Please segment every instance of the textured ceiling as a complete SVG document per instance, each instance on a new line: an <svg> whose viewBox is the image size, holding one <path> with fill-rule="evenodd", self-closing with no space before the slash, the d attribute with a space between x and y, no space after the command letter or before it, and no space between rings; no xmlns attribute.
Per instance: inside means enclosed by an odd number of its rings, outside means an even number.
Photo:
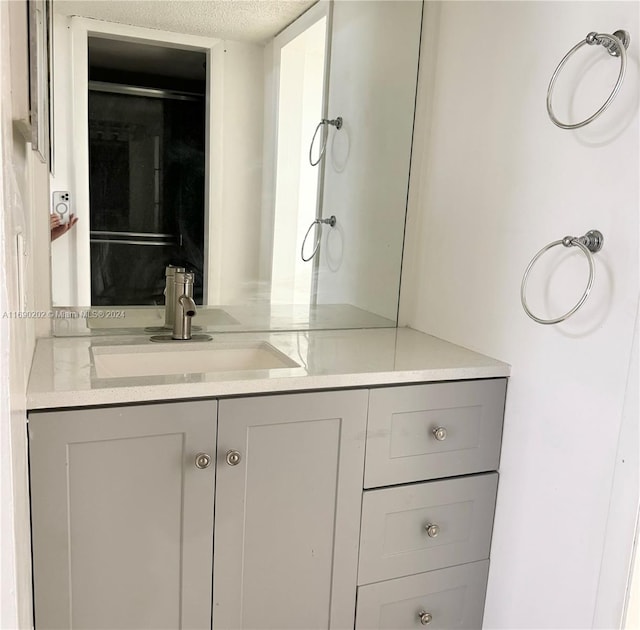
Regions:
<svg viewBox="0 0 640 630"><path fill-rule="evenodd" d="M298 17L318 0L54 0L53 5L55 13L88 17L120 23L201 36L265 43Z"/></svg>

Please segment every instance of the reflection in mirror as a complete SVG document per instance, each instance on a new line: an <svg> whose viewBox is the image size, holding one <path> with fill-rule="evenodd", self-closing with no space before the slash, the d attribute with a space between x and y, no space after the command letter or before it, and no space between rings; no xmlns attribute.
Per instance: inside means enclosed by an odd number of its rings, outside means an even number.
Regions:
<svg viewBox="0 0 640 630"><path fill-rule="evenodd" d="M51 181L53 194L68 193L71 209L80 219L75 228L52 244L53 304L69 315L55 320L55 334L91 334L163 324L165 266L172 264L195 271L196 324L211 330L239 330L394 326L397 312L423 3L412 0L351 0L230 2L142 1L117 2L57 0L54 4L54 174Z"/></svg>
<svg viewBox="0 0 640 630"><path fill-rule="evenodd" d="M157 273L171 264L191 269L195 272L194 298L202 304L202 281L204 242L205 102L206 57L204 53L94 37L88 37L89 74L88 95L89 151L89 191L91 304L97 306L140 305L163 303L164 278Z"/></svg>

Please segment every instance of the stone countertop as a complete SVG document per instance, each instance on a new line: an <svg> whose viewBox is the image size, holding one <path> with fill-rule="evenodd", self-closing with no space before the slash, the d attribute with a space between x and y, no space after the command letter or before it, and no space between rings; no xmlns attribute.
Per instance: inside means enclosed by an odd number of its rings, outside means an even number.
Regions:
<svg viewBox="0 0 640 630"><path fill-rule="evenodd" d="M324 389L376 386L484 378L507 377L510 372L510 365L431 336L408 328L369 329L217 334L206 346L214 352L217 347L266 342L295 362L299 366L256 370L199 372L163 375L98 378L92 349L148 345L159 351L164 345L151 343L148 336L123 335L119 336L48 338L38 339L27 391L27 408L31 410L184 399L217 397Z"/></svg>

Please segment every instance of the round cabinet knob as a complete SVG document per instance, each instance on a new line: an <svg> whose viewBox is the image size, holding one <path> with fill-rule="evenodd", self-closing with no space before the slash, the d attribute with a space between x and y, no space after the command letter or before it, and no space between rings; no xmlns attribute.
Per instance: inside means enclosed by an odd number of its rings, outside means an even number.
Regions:
<svg viewBox="0 0 640 630"><path fill-rule="evenodd" d="M429 537L433 538L437 537L440 531L439 525L435 524L428 523L425 527L425 529Z"/></svg>
<svg viewBox="0 0 640 630"><path fill-rule="evenodd" d="M198 453L195 457L195 466L199 469L205 469L209 467L212 461L210 455L203 453Z"/></svg>
<svg viewBox="0 0 640 630"><path fill-rule="evenodd" d="M419 619L422 625L427 625L431 622L433 617L430 613L425 611L422 611L418 613L419 617Z"/></svg>
<svg viewBox="0 0 640 630"><path fill-rule="evenodd" d="M432 430L432 432L436 440L440 441L444 441L447 437L447 430L443 427L437 427Z"/></svg>
<svg viewBox="0 0 640 630"><path fill-rule="evenodd" d="M226 454L226 461L228 465L233 466L238 465L241 460L241 454L236 450L229 450Z"/></svg>

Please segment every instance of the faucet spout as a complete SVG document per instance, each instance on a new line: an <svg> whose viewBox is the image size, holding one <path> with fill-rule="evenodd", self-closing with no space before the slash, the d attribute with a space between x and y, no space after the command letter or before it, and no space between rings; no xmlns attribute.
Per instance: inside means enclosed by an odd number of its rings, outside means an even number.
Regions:
<svg viewBox="0 0 640 630"><path fill-rule="evenodd" d="M178 303L181 308L184 315L188 317L192 317L196 315L196 306L194 301L191 296L185 295L181 295L178 300Z"/></svg>
<svg viewBox="0 0 640 630"><path fill-rule="evenodd" d="M186 272L182 273L179 272L175 274L175 315L172 338L175 340L190 340L192 337L191 325L192 319L196 314L196 306L192 296L193 292L194 274Z"/></svg>
<svg viewBox="0 0 640 630"><path fill-rule="evenodd" d="M196 315L196 306L192 297L186 294L181 294L177 300L174 325L172 338L176 340L189 340L192 338L191 323L192 318Z"/></svg>

